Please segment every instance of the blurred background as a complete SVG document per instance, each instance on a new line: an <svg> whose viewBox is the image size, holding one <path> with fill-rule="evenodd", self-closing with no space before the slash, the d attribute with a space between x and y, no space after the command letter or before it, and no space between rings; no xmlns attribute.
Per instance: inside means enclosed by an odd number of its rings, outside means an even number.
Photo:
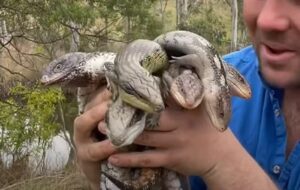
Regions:
<svg viewBox="0 0 300 190"><path fill-rule="evenodd" d="M116 52L130 41L139 38L152 39L165 32L178 29L188 30L202 35L212 43L222 55L248 45L249 41L242 19L242 1L234 0L71 0L0 0L0 190L25 189L88 189L88 184L76 167L72 137L73 120L77 115L76 91L72 89L48 88L42 87L39 83L42 69L52 60L68 52L80 51L84 52L107 51L112 51Z"/></svg>

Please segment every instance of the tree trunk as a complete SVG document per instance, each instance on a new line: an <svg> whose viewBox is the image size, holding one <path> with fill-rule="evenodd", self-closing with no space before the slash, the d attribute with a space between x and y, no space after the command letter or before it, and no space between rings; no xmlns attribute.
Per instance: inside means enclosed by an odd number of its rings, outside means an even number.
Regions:
<svg viewBox="0 0 300 190"><path fill-rule="evenodd" d="M206 2L203 2L203 0L189 0L189 2L188 7L189 13L191 9L195 9L196 8L202 4Z"/></svg>
<svg viewBox="0 0 300 190"><path fill-rule="evenodd" d="M72 137L73 137L74 133L73 127L68 127L66 122L65 120L65 116L61 101L60 103L59 101L58 108L58 109L60 117L62 124L62 126L61 131L65 139L68 143L70 148L69 158L67 164L68 165L72 164L71 165L75 163L75 144ZM69 132L69 136L68 134Z"/></svg>
<svg viewBox="0 0 300 190"><path fill-rule="evenodd" d="M178 28L179 24L179 11L180 13L179 8L179 1L181 0L176 0L176 28Z"/></svg>
<svg viewBox="0 0 300 190"><path fill-rule="evenodd" d="M127 16L125 22L124 22L125 36L126 34L125 38L128 43L131 39L131 17L129 16Z"/></svg>
<svg viewBox="0 0 300 190"><path fill-rule="evenodd" d="M105 18L105 35L103 39L104 47L104 49L108 49L108 37L109 33L108 29L109 25L108 27L109 23L109 21L107 15Z"/></svg>
<svg viewBox="0 0 300 190"><path fill-rule="evenodd" d="M165 26L165 13L168 2L168 0L160 0L159 14L160 14L162 25Z"/></svg>
<svg viewBox="0 0 300 190"><path fill-rule="evenodd" d="M233 51L237 49L237 45L238 29L238 7L237 0L232 0L231 6L232 18L232 34L231 47L231 51Z"/></svg>
<svg viewBox="0 0 300 190"><path fill-rule="evenodd" d="M8 33L7 28L6 21L4 20L0 20L0 47L3 46L3 47L7 45L10 41L12 39L12 35Z"/></svg>
<svg viewBox="0 0 300 190"><path fill-rule="evenodd" d="M73 52L77 52L79 50L80 40L80 36L78 32L79 28L78 24L77 24L72 21L70 23L72 35L72 38L70 44L70 50L68 51Z"/></svg>
<svg viewBox="0 0 300 190"><path fill-rule="evenodd" d="M176 12L177 27L179 26L180 27L185 26L188 16L188 10L189 0L176 0Z"/></svg>
<svg viewBox="0 0 300 190"><path fill-rule="evenodd" d="M66 125L64 112L62 106L61 102L59 105L59 113L61 118L62 124L62 128L61 130L64 136L66 141L69 143L70 149L69 158L67 164L68 165L72 164L71 165L75 163L75 146L73 140L73 138L69 138L72 137L73 137L74 132L73 130L73 126L69 127ZM72 21L70 23L71 28L72 36L70 43L70 47L69 52L77 52L79 51L80 41L80 35L78 31L80 27L79 26L79 25ZM70 137L68 137L67 132L69 132L70 136Z"/></svg>

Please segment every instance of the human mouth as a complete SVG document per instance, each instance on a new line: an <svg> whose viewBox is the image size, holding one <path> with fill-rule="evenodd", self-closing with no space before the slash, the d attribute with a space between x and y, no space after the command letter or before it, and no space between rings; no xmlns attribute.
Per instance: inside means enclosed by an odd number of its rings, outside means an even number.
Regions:
<svg viewBox="0 0 300 190"><path fill-rule="evenodd" d="M276 45L266 44L262 44L260 50L261 48L261 55L260 55L263 61L268 63L271 65L278 66L286 64L286 63L291 61L292 58L296 55L295 51Z"/></svg>

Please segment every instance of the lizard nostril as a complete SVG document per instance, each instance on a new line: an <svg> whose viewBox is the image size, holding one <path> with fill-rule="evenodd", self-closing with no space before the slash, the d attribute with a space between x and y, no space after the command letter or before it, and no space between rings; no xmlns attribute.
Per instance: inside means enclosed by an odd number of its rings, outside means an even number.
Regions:
<svg viewBox="0 0 300 190"><path fill-rule="evenodd" d="M44 77L43 75L40 81L42 84L47 83L48 79L48 76L44 75Z"/></svg>

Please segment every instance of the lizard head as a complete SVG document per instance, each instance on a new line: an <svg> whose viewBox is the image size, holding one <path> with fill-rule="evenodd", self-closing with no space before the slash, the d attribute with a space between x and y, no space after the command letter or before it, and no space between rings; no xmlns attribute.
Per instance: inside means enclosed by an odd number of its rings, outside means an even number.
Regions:
<svg viewBox="0 0 300 190"><path fill-rule="evenodd" d="M71 52L73 53L68 53L56 59L49 63L49 64L44 71L42 75L41 82L44 85L52 85L59 84L68 85L80 81L78 76L81 72L79 71L83 69L86 63L86 59L87 53L77 52Z"/></svg>

